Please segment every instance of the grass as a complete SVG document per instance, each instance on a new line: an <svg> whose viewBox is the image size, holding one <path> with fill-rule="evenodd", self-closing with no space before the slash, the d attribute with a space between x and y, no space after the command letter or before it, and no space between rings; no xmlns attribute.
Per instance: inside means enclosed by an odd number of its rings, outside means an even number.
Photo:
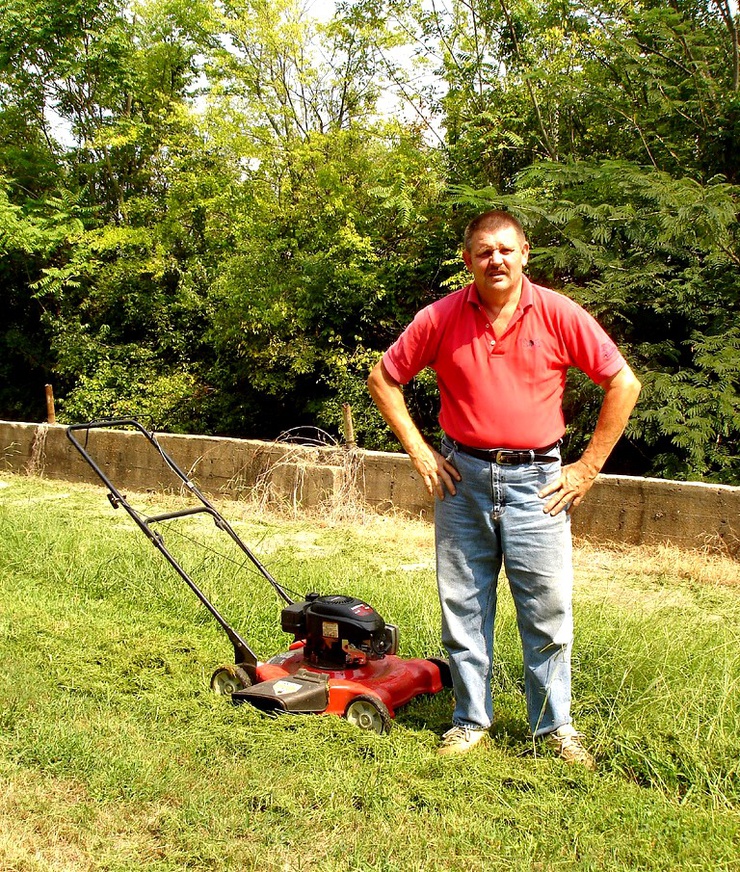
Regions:
<svg viewBox="0 0 740 872"><path fill-rule="evenodd" d="M450 693L415 700L399 712L390 737L364 733L335 717L289 716L270 718L212 695L207 686L214 666L230 660L230 645L205 611L123 512L113 512L101 489L4 474L0 486L0 869L27 872L47 870L358 870L508 870L675 869L740 870L740 565L720 557L658 549L577 549L574 713L599 761L599 773L587 774L536 752L527 736L519 648L510 597L503 594L497 628L496 721L488 745L459 760L436 757L437 736L450 724ZM367 516L355 525L317 518L285 518L231 502L223 511L278 579L296 591L347 592L366 599L401 629L401 653L415 657L440 653L430 527L421 523ZM284 649L289 640L279 629L279 602L266 583L208 548L233 557L220 534L202 519L189 519L168 542L236 628L265 657ZM153 506L178 501L144 495Z"/></svg>

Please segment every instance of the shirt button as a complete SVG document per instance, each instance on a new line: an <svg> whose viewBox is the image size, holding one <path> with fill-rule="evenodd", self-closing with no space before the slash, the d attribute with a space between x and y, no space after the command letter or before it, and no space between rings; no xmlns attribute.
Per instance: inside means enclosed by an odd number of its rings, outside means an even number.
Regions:
<svg viewBox="0 0 740 872"><path fill-rule="evenodd" d="M495 339L493 340L492 339L490 343L491 347L493 347L497 344L496 343Z"/></svg>

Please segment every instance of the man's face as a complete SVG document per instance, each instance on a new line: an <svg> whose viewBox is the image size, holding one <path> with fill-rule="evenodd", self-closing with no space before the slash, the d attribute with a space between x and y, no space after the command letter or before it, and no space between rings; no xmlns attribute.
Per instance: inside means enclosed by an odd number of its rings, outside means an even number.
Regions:
<svg viewBox="0 0 740 872"><path fill-rule="evenodd" d="M481 230L476 232L471 239L470 250L463 251L463 258L468 269L473 275L478 290L483 298L494 296L501 298L519 290L521 284L523 267L528 263L529 246L526 241L522 242L515 228L510 226L504 226L496 230Z"/></svg>

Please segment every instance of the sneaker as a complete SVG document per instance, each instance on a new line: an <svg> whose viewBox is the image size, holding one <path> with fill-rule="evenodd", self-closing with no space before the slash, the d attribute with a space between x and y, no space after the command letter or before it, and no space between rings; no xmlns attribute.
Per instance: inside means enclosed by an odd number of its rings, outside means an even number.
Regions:
<svg viewBox="0 0 740 872"><path fill-rule="evenodd" d="M438 751L438 755L447 755L462 754L467 752L484 739L488 732L487 730L477 729L466 726L454 726L442 735L442 744Z"/></svg>
<svg viewBox="0 0 740 872"><path fill-rule="evenodd" d="M561 727L545 736L544 741L547 747L552 748L567 764L580 764L590 771L596 771L596 763L593 757L584 747L581 741L583 737L572 725L568 724Z"/></svg>

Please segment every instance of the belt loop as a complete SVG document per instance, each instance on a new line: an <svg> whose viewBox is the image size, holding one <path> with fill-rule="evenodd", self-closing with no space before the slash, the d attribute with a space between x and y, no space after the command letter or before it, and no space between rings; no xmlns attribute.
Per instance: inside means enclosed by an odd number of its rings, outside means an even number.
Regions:
<svg viewBox="0 0 740 872"><path fill-rule="evenodd" d="M530 459L530 464L534 464L535 453L534 450L530 449L528 453L529 453Z"/></svg>

